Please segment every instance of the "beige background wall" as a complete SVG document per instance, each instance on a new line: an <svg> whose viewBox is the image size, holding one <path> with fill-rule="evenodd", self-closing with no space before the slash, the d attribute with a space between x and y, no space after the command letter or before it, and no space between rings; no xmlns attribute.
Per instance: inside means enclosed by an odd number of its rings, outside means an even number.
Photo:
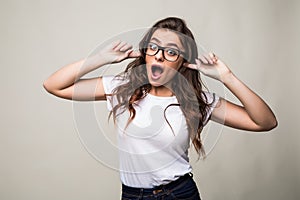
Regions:
<svg viewBox="0 0 300 200"><path fill-rule="evenodd" d="M215 52L228 64L238 77L244 81L267 101L277 115L279 126L270 132L254 134L225 127L217 144L206 160L197 162L193 159L194 175L204 200L248 200L252 199L263 200L300 199L300 179L299 114L299 78L300 67L299 54L300 16L299 12L300 2L296 0L239 0L181 1L177 0L127 1L74 0L62 1L54 0L42 1L34 0L22 1L0 1L0 26L1 30L0 45L1 58L0 62L1 70L0 89L1 93L0 162L0 199L7 200L61 200L70 199L74 200L119 199L120 187L118 172L102 164L92 157L81 143L74 124L72 102L57 98L45 92L42 86L43 81L52 73L64 65L86 56L100 43L121 32L152 25L157 19L168 16L182 16L190 26L197 38L206 48ZM228 98L235 99L226 91ZM100 102L100 107L105 108L105 104Z"/></svg>

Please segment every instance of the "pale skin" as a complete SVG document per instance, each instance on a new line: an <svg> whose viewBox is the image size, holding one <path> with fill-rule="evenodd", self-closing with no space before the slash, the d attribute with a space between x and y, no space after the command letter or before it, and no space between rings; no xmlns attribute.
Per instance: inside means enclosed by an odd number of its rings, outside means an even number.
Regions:
<svg viewBox="0 0 300 200"><path fill-rule="evenodd" d="M159 96L169 96L173 95L171 90L166 87L171 81L174 74L172 71L177 70L181 67L186 67L198 70L204 75L217 80L230 90L240 101L241 106L220 97L217 107L212 112L211 120L238 129L253 131L267 131L277 127L277 121L272 111L266 103L254 92L246 86L243 82L239 80L224 62L212 53L202 55L194 62L197 64L184 63L182 56L174 62L170 62L164 58L162 49L156 55L152 56L146 55L146 65L149 81L152 85L151 94ZM51 75L44 83L44 88L53 95L66 99L79 101L102 100L106 100L106 98L101 77L83 79L82 76L98 68L107 64L120 62L126 59L139 57L140 53L133 50L131 45L124 42L117 41L109 45L96 55L86 60L81 60L63 67ZM157 44L164 47L169 46L175 47L182 51L182 46L178 37L174 32L158 29L152 36L151 40ZM161 65L164 69L163 74L159 80L152 80L150 68L151 64Z"/></svg>

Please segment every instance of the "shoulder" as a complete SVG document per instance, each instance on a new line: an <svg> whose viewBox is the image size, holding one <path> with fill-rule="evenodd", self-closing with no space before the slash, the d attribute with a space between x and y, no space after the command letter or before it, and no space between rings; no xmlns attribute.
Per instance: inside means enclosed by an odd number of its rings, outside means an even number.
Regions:
<svg viewBox="0 0 300 200"><path fill-rule="evenodd" d="M103 83L104 82L108 84L113 84L120 83L126 81L125 78L121 77L123 76L109 75L106 75L102 76Z"/></svg>
<svg viewBox="0 0 300 200"><path fill-rule="evenodd" d="M119 86L126 83L127 81L128 83L128 80L121 76L109 75L104 75L106 76L102 76L102 81L105 93L107 94L111 94L114 89Z"/></svg>

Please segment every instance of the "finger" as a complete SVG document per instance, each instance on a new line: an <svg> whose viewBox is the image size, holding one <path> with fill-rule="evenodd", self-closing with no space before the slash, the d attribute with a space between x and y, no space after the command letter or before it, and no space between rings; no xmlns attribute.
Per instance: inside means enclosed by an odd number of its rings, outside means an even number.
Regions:
<svg viewBox="0 0 300 200"><path fill-rule="evenodd" d="M123 47L119 48L121 49L119 50L124 52L129 50L132 49L132 45L126 43Z"/></svg>
<svg viewBox="0 0 300 200"><path fill-rule="evenodd" d="M119 40L115 40L117 41L114 41L108 45L107 46L108 49L114 49L122 42Z"/></svg>
<svg viewBox="0 0 300 200"><path fill-rule="evenodd" d="M198 59L195 60L197 66L197 70L200 70L201 72L202 62Z"/></svg>
<svg viewBox="0 0 300 200"><path fill-rule="evenodd" d="M195 60L200 60L201 62L205 64L209 64L208 60L202 55L200 55L198 59Z"/></svg>
<svg viewBox="0 0 300 200"><path fill-rule="evenodd" d="M217 56L212 52L210 52L209 55L213 62L216 63L218 60Z"/></svg>
<svg viewBox="0 0 300 200"><path fill-rule="evenodd" d="M133 51L133 49L130 49L125 52L125 53L127 57L131 57L129 56Z"/></svg>
<svg viewBox="0 0 300 200"><path fill-rule="evenodd" d="M141 56L141 55L140 51L134 51L132 48L132 51L127 55L131 58L136 58Z"/></svg>
<svg viewBox="0 0 300 200"><path fill-rule="evenodd" d="M116 51L121 51L119 50L127 44L128 43L121 41L118 45L117 44L113 50Z"/></svg>
<svg viewBox="0 0 300 200"><path fill-rule="evenodd" d="M197 69L197 65L195 64L193 64L185 62L184 64L183 62L183 66L189 68L193 69Z"/></svg>
<svg viewBox="0 0 300 200"><path fill-rule="evenodd" d="M206 58L205 59L209 62L207 63L212 64L214 63L210 55L210 53L209 54L205 54L202 56Z"/></svg>
<svg viewBox="0 0 300 200"><path fill-rule="evenodd" d="M183 63L183 66L189 68L197 70L200 68L201 62L201 60L200 62L197 58L195 61L197 63L193 64L187 62Z"/></svg>
<svg viewBox="0 0 300 200"><path fill-rule="evenodd" d="M189 67L191 64L187 62L184 62L183 65L185 67Z"/></svg>

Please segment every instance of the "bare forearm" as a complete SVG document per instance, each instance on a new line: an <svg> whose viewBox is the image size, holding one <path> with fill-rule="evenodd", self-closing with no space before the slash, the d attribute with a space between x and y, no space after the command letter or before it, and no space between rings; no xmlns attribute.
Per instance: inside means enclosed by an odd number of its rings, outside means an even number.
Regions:
<svg viewBox="0 0 300 200"><path fill-rule="evenodd" d="M53 73L50 77L45 80L44 85L44 86L48 91L61 90L72 85L83 76L88 73L100 67L105 64L104 60L99 62L99 58L96 62L94 57L90 57L87 59L83 59L73 63L67 65L63 67L57 71Z"/></svg>
<svg viewBox="0 0 300 200"><path fill-rule="evenodd" d="M239 99L248 115L252 119L254 123L261 127L265 127L267 129L276 126L277 122L275 117L272 111L266 103L255 93L250 89L232 73L228 73L225 77L222 78L222 81L225 86Z"/></svg>

